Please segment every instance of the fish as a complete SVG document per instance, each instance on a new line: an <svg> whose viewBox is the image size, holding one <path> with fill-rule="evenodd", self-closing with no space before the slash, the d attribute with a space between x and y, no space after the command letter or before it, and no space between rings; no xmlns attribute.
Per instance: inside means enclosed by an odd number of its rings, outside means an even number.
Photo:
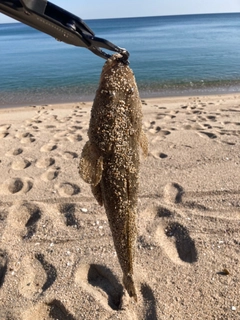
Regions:
<svg viewBox="0 0 240 320"><path fill-rule="evenodd" d="M84 146L82 152L79 165L79 172L82 179L87 183L91 185L91 190L99 205L104 206L110 227L116 252L123 274L123 284L129 295L137 302L137 293L134 282L133 273L136 241L137 239L137 229L136 222L139 182L140 148L141 148L145 157L148 153L148 143L147 138L142 128L142 106L134 74L130 67L122 61L120 54L113 54L105 63L103 67L98 88L92 106L88 134L89 139Z"/></svg>

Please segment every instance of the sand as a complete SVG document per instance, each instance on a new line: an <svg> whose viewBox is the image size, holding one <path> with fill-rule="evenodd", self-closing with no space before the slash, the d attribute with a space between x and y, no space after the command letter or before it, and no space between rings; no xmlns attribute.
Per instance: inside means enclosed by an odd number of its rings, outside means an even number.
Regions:
<svg viewBox="0 0 240 320"><path fill-rule="evenodd" d="M61 320L98 319L167 319L240 319L240 139L240 94L231 95L150 99L143 101L143 127L149 139L149 154L145 160L142 156L141 167L138 218L138 240L136 246L135 278L138 291L138 304L128 298L122 286L122 273L118 262L104 209L98 205L91 193L89 186L79 178L78 165L82 147L86 143L91 104L82 102L62 105L33 106L13 109L0 109L0 319L40 320L57 319Z"/></svg>

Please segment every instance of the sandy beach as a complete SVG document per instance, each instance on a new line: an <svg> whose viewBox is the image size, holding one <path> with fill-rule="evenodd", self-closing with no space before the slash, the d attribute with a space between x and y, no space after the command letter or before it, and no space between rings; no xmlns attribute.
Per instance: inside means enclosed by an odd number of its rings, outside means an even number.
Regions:
<svg viewBox="0 0 240 320"><path fill-rule="evenodd" d="M138 212L138 236L134 271L138 293L138 303L128 297L122 286L122 272L117 258L104 208L99 206L93 196L89 186L78 175L78 165L82 149L86 141L92 103L80 102L60 105L30 106L11 109L0 109L0 320L69 320L94 319L151 320L240 319L240 120L240 94L190 97L155 98L143 100L143 128L149 140L149 155L141 160L140 185Z"/></svg>

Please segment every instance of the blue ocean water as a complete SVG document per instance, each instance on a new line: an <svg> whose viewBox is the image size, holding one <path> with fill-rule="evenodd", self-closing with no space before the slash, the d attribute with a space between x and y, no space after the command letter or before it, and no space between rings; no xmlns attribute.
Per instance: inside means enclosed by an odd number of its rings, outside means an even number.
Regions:
<svg viewBox="0 0 240 320"><path fill-rule="evenodd" d="M130 53L130 65L135 74L142 97L151 96L165 96L189 94L202 94L236 92L240 92L240 13L233 14L217 14L132 18L93 20L85 20L98 37L102 37L121 47L126 48ZM77 101L94 98L104 60L95 55L85 48L75 47L57 41L51 37L20 23L12 23L10 24L0 24L0 106L39 104L43 103Z"/></svg>

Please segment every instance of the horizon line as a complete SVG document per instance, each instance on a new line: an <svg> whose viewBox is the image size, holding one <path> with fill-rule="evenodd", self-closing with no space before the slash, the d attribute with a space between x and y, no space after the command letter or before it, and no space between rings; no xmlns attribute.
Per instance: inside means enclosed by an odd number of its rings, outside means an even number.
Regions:
<svg viewBox="0 0 240 320"><path fill-rule="evenodd" d="M240 14L240 11L236 12L237 11L230 11L228 12L217 12L199 13L190 13L174 14L170 14L147 16L135 16L117 17L98 18L81 18L81 19L86 21L89 20L104 20L123 19L144 18L164 17L168 17L185 16L207 15L213 15L232 14ZM16 23L20 23L25 24L23 23L10 17L8 17L14 21L4 22L0 22L0 24L5 24L12 23L12 24ZM4 14L0 12L0 13L4 15Z"/></svg>

